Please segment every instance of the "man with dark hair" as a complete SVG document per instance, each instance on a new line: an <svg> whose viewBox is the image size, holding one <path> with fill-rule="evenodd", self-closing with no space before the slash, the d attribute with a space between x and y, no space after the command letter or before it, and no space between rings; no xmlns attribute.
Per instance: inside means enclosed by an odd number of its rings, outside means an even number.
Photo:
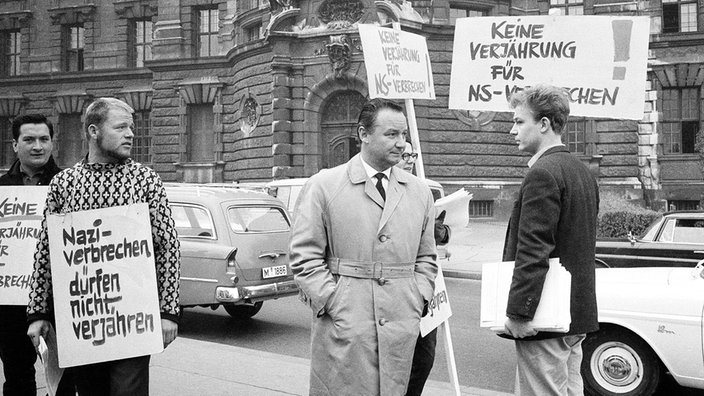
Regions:
<svg viewBox="0 0 704 396"><path fill-rule="evenodd" d="M17 157L7 173L0 177L0 185L8 186L35 185L48 185L53 176L60 171L52 158L53 142L53 126L43 114L27 114L15 118L12 123L13 143L13 149ZM27 336L27 329L26 306L20 305L1 305L0 310L0 357L2 361L5 380L2 393L7 396L18 395L36 395L36 386L34 365L37 356L31 340Z"/></svg>
<svg viewBox="0 0 704 396"><path fill-rule="evenodd" d="M45 214L35 256L35 265L28 309L29 334L36 347L40 335L45 336L48 329L48 318L53 314L52 285L50 255L46 219L49 214L66 213L141 203L147 203L149 207L163 339L165 347L175 339L177 334L179 313L179 268L180 262L179 243L164 187L158 174L149 168L132 161L130 156L134 134L133 110L129 105L115 98L99 98L86 109L84 128L89 148L87 156L74 166L59 173L50 183ZM66 369L75 382L79 395L101 395L110 396L121 395L140 396L149 394L149 355L74 367Z"/></svg>
<svg viewBox="0 0 704 396"><path fill-rule="evenodd" d="M596 226L599 198L597 181L586 165L568 151L560 140L569 115L569 100L563 89L545 85L537 85L511 96L510 103L514 111L512 134L515 138L519 150L533 155L528 163L529 169L522 184L509 222L503 254L503 261L516 261L507 305L505 329L507 335L514 339L518 358L515 391L516 395L579 395L584 392L580 371L582 356L581 344L587 333L598 329L595 289L595 256ZM539 332L530 324L538 307L550 259L559 257L561 264L572 274L570 303L571 323L568 333Z"/></svg>
<svg viewBox="0 0 704 396"><path fill-rule="evenodd" d="M406 390L423 306L432 297L437 270L435 245L433 237L434 207L431 191L422 180L396 167L404 149L408 126L401 107L385 99L372 99L363 106L359 119L358 134L361 141L361 152L346 163L332 169L326 169L311 177L300 194L290 242L291 267L301 293L301 298L313 311L310 395L402 395Z"/></svg>

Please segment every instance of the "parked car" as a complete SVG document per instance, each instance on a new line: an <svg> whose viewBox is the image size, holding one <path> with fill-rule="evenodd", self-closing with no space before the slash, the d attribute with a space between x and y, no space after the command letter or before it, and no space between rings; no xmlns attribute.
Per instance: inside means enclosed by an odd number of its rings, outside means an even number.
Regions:
<svg viewBox="0 0 704 396"><path fill-rule="evenodd" d="M665 373L669 372L676 382L685 387L704 389L704 346L702 340L704 329L704 259L694 268L601 268L596 271L596 287L600 328L597 332L588 334L583 344L582 374L587 395L652 395L663 380Z"/></svg>
<svg viewBox="0 0 704 396"><path fill-rule="evenodd" d="M292 216L295 216L295 206L299 195L304 185L308 178L294 178L290 179L283 179L277 180L267 183L267 192L271 195L281 200L287 207ZM445 196L443 186L439 183L429 179L425 179L433 195L434 201ZM451 254L448 249L447 245L437 246L438 254L438 259L450 258Z"/></svg>
<svg viewBox="0 0 704 396"><path fill-rule="evenodd" d="M271 195L281 200L286 206L293 217L295 213L295 206L296 202L305 182L307 182L308 178L293 178L291 179L282 179L272 181L266 184L267 192ZM437 182L429 179L425 179L432 192L434 200L444 197L444 191L442 186Z"/></svg>
<svg viewBox="0 0 704 396"><path fill-rule="evenodd" d="M263 301L296 294L298 290L288 263L288 241L290 229L290 221L285 207L280 201L264 193L232 186L173 184L166 183L166 190L181 245L181 277L180 298L182 307L208 306L214 309L222 305L231 316L241 319L253 317L261 308Z"/></svg>
<svg viewBox="0 0 704 396"><path fill-rule="evenodd" d="M648 267L652 266L665 267L694 267L699 260L704 259L704 211L673 211L665 214L650 225L640 237L631 235L626 239L601 239L597 241L596 248L597 265L609 267Z"/></svg>

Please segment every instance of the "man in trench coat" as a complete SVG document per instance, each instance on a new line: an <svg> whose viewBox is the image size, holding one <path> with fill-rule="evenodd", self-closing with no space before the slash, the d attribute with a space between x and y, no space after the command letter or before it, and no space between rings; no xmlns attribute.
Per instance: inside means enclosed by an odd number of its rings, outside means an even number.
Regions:
<svg viewBox="0 0 704 396"><path fill-rule="evenodd" d="M422 180L396 167L404 150L408 124L400 106L383 99L373 99L366 103L361 111L358 132L361 143L361 152L344 165L322 171L310 178L299 197L290 243L291 266L303 300L313 310L310 395L403 395L406 390L422 311L425 303L431 299L437 270L434 236L434 206L431 192Z"/></svg>

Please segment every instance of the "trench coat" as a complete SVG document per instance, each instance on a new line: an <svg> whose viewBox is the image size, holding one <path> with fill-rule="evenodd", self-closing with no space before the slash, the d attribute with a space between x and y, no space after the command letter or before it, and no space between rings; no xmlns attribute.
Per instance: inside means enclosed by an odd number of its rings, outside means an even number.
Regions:
<svg viewBox="0 0 704 396"><path fill-rule="evenodd" d="M299 196L290 244L291 267L303 302L312 308L310 395L404 395L408 382L414 349L419 332L419 323L424 303L431 300L437 270L434 237L434 206L431 192L422 180L398 168L391 169L385 204L366 172L359 154L345 164L322 171L310 178ZM374 267L375 263L409 263L414 270L410 277L389 279L362 278L333 274L328 265L331 258L355 260Z"/></svg>

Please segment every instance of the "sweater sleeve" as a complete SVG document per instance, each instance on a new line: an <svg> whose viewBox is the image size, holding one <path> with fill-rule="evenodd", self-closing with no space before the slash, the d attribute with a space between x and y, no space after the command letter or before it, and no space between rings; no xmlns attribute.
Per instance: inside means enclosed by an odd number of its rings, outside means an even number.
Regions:
<svg viewBox="0 0 704 396"><path fill-rule="evenodd" d="M165 190L160 178L153 170L147 178L149 192L148 201L152 231L153 242L155 253L155 261L160 309L162 318L178 323L180 311L179 289L180 281L180 245Z"/></svg>
<svg viewBox="0 0 704 396"><path fill-rule="evenodd" d="M31 323L37 320L50 320L53 314L52 282L49 244L47 226L47 218L49 214L59 213L62 205L60 190L63 178L59 174L50 184L40 231L34 255L34 268L30 287L29 302L27 308L28 321Z"/></svg>

